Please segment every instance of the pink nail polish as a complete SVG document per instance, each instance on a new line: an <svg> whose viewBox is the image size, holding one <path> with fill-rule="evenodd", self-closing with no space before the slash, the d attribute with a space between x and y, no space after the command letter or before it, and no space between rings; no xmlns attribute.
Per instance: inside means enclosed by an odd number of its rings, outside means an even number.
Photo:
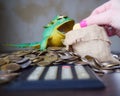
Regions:
<svg viewBox="0 0 120 96"><path fill-rule="evenodd" d="M87 26L87 22L84 20L80 22L80 27L86 27Z"/></svg>

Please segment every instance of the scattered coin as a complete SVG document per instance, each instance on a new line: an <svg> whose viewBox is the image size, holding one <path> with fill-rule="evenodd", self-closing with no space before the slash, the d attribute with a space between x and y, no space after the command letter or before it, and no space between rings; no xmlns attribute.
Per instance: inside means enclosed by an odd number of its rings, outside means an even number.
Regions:
<svg viewBox="0 0 120 96"><path fill-rule="evenodd" d="M30 66L32 62L29 60L28 61L22 64L20 64L21 68L26 68Z"/></svg>
<svg viewBox="0 0 120 96"><path fill-rule="evenodd" d="M40 51L38 55L39 56L40 56L44 55L48 53L45 49L44 51Z"/></svg>
<svg viewBox="0 0 120 96"><path fill-rule="evenodd" d="M4 71L13 72L17 71L21 68L19 64L15 63L8 63L10 64L6 64L2 66L1 65L1 70Z"/></svg>
<svg viewBox="0 0 120 96"><path fill-rule="evenodd" d="M43 60L44 58L41 56L38 57L32 60L32 63L36 63Z"/></svg>
<svg viewBox="0 0 120 96"><path fill-rule="evenodd" d="M10 62L15 63L23 58L16 55L9 55L3 58L7 61L9 61L8 64Z"/></svg>
<svg viewBox="0 0 120 96"><path fill-rule="evenodd" d="M38 62L37 65L40 66L46 66L51 64L51 62L47 61L40 61L42 62Z"/></svg>
<svg viewBox="0 0 120 96"><path fill-rule="evenodd" d="M0 54L0 58L7 56L9 55L6 53L2 53L4 54Z"/></svg>
<svg viewBox="0 0 120 96"><path fill-rule="evenodd" d="M6 64L6 63L5 59L1 58L0 59L0 66Z"/></svg>
<svg viewBox="0 0 120 96"><path fill-rule="evenodd" d="M52 55L54 56L46 56L44 57L44 61L48 62L52 62L51 63L57 60L58 59L57 55Z"/></svg>
<svg viewBox="0 0 120 96"><path fill-rule="evenodd" d="M12 81L15 77L19 75L19 73L3 73L5 74L0 74L0 84L8 83L8 82Z"/></svg>
<svg viewBox="0 0 120 96"><path fill-rule="evenodd" d="M100 62L95 58L91 56L88 56L88 55L83 58L82 58L78 55L72 51L67 51L65 47L48 47L46 50L42 51L41 51L38 49L33 49L21 50L14 52L10 53L0 54L0 84L11 81L12 76L10 74L17 71L21 72L24 69L32 65L39 66L52 66L54 64L74 64L89 65L93 71L97 73L98 74L107 74L113 72L119 72L120 66L119 64L113 64L109 62L104 62L102 63ZM114 57L120 60L120 55L114 55Z"/></svg>
<svg viewBox="0 0 120 96"><path fill-rule="evenodd" d="M28 61L30 59L26 57L25 57L20 60L16 62L19 64L21 64Z"/></svg>
<svg viewBox="0 0 120 96"><path fill-rule="evenodd" d="M30 60L34 60L36 57L36 55L34 54L28 54L24 56L30 59Z"/></svg>
<svg viewBox="0 0 120 96"><path fill-rule="evenodd" d="M88 63L81 61L76 61L76 64L85 65L90 65Z"/></svg>
<svg viewBox="0 0 120 96"><path fill-rule="evenodd" d="M62 49L64 47L48 47L47 50L53 51L57 51Z"/></svg>
<svg viewBox="0 0 120 96"><path fill-rule="evenodd" d="M116 66L119 66L120 64L114 64L110 62L104 62L100 64L105 68L108 68Z"/></svg>

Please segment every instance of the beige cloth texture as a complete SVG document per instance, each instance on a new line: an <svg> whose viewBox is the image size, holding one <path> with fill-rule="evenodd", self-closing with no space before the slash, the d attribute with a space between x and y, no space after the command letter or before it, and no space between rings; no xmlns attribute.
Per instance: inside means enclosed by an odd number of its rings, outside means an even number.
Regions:
<svg viewBox="0 0 120 96"><path fill-rule="evenodd" d="M64 43L68 49L69 44L70 45L72 45L73 51L82 57L85 57L87 55L91 56L97 59L101 62L107 62L116 63L120 64L120 61L119 61L112 56L110 48L111 43L108 36L107 35L103 27L101 27L97 25L90 25L90 26L82 28L76 30L68 31L70 32L66 33Z"/></svg>

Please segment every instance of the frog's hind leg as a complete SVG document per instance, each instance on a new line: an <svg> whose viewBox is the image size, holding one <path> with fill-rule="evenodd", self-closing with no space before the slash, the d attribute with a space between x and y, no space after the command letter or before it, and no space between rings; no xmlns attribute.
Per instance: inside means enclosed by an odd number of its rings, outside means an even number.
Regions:
<svg viewBox="0 0 120 96"><path fill-rule="evenodd" d="M31 47L36 48L39 44L40 46L40 42L34 42L32 43L28 43L16 44L3 44L6 46L16 47L21 48L26 48Z"/></svg>

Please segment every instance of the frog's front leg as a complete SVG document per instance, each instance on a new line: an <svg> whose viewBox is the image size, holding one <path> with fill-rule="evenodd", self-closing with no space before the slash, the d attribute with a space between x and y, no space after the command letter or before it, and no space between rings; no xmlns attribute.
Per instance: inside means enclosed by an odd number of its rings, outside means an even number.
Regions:
<svg viewBox="0 0 120 96"><path fill-rule="evenodd" d="M47 48L48 42L49 37L45 37L41 40L40 45L40 50L45 50Z"/></svg>

